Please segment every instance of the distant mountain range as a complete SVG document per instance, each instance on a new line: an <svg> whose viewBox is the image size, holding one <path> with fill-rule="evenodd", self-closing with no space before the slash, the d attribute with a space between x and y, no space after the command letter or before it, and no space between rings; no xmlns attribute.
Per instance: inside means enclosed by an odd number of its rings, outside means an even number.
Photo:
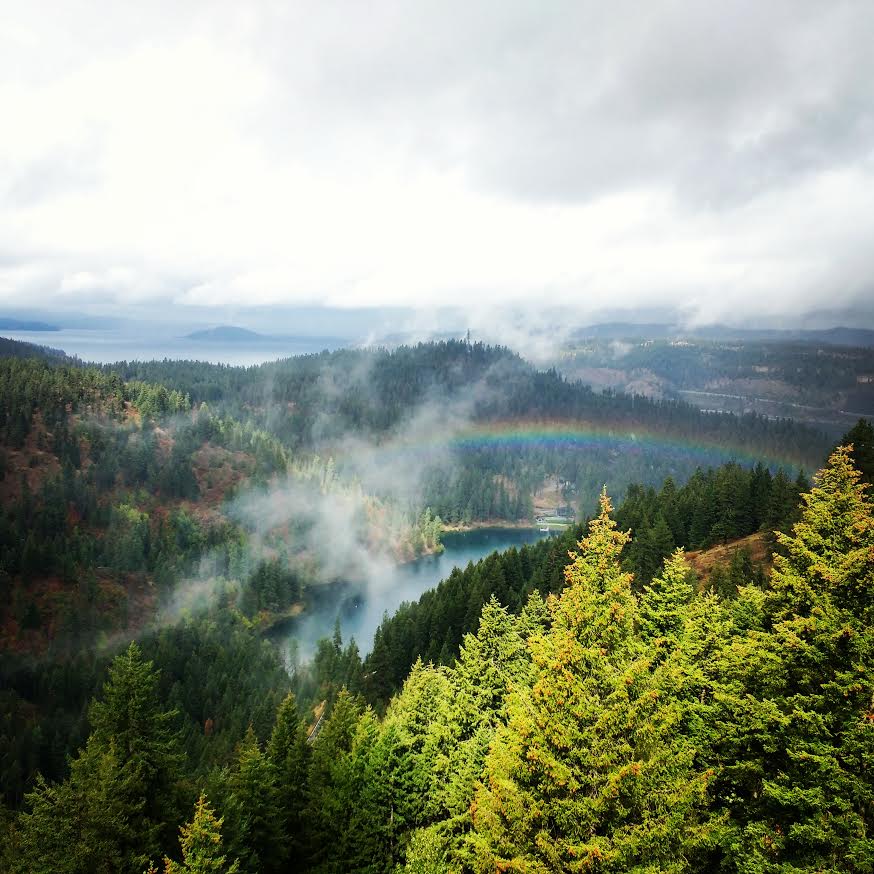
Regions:
<svg viewBox="0 0 874 874"><path fill-rule="evenodd" d="M703 339L724 340L736 339L746 341L762 340L807 342L834 345L862 347L874 347L874 329L838 327L823 329L746 329L720 325L713 325L687 328L668 324L639 324L616 322L581 327L573 332L573 339L580 340L589 338L600 339L665 339L691 337Z"/></svg>

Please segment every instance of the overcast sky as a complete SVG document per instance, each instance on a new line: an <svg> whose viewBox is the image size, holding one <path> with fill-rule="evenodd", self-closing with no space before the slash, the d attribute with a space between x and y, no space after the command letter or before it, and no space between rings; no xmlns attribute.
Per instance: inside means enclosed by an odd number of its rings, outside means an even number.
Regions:
<svg viewBox="0 0 874 874"><path fill-rule="evenodd" d="M146 2L0 2L0 306L139 306L160 313L175 305L475 306L551 301L592 312L604 307L674 305L692 321L866 305L874 291L874 3L806 0L738 2L413 2Z"/></svg>

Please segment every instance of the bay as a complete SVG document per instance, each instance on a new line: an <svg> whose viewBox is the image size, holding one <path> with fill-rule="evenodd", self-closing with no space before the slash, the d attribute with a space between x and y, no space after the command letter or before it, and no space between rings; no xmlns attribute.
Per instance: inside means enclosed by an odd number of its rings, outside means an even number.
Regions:
<svg viewBox="0 0 874 874"><path fill-rule="evenodd" d="M107 364L122 361L145 361L169 359L199 361L244 366L249 366L288 357L336 349L349 344L347 339L305 336L265 337L251 341L226 342L194 339L175 335L165 327L160 332L146 325L143 330L123 329L65 329L49 332L19 331L3 331L2 335L10 339L58 349L85 362Z"/></svg>
<svg viewBox="0 0 874 874"><path fill-rule="evenodd" d="M333 584L311 592L311 603L304 614L278 624L271 629L269 636L286 652L293 647L298 658L305 660L312 656L319 639L331 636L338 618L344 642L354 637L363 657L372 648L374 635L385 613L392 615L402 603L416 600L426 591L433 588L450 574L455 567L464 568L470 562L476 562L495 551L502 551L536 541L548 535L536 529L500 528L482 528L461 532L448 532L443 535L444 551L438 555L426 556L415 561L395 566L389 572L392 578L381 582L378 593L371 593L364 584L351 581Z"/></svg>

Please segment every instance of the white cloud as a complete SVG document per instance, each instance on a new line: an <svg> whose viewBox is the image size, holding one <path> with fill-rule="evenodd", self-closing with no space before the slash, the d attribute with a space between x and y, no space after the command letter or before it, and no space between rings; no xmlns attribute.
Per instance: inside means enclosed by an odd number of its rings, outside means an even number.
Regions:
<svg viewBox="0 0 874 874"><path fill-rule="evenodd" d="M671 3L611 7L574 3L382 3L254 4L17 4L0 18L0 112L7 122L0 143L0 239L18 263L0 267L0 304L30 304L36 276L45 300L223 306L289 304L458 306L487 316L499 304L565 304L590 312L605 307L665 304L681 307L692 319L731 318L744 309L768 313L864 301L870 290L874 189L871 40L874 22L871 4L739 3L733 8Z"/></svg>

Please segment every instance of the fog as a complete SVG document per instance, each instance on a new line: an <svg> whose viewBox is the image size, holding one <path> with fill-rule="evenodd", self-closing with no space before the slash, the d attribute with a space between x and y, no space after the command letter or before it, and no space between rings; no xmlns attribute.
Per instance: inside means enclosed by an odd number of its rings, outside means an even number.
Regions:
<svg viewBox="0 0 874 874"><path fill-rule="evenodd" d="M687 323L805 318L818 310L862 308L871 315L874 168L871 163L874 9L866 0L713 4L659 0L647 4L543 3L396 2L300 4L201 2L136 7L107 3L14 6L0 28L0 105L9 124L0 143L0 307L84 310L94 316L270 326L284 307L332 308L359 340L394 329L412 312L462 309L467 326L485 334L501 307L515 308L533 325L545 308L565 308L578 324L602 319L606 310L671 308ZM366 313L378 307L391 313L392 328ZM502 326L504 341L522 347L510 324Z"/></svg>
<svg viewBox="0 0 874 874"><path fill-rule="evenodd" d="M502 397L502 365L497 365L461 394L450 398L438 391L426 392L411 414L387 435L372 441L350 431L339 434L336 420L327 415L314 423L315 450L294 459L288 472L272 479L266 486L242 488L226 507L227 515L248 534L244 577L261 561L279 557L298 574L306 587L308 607L303 617L293 623L292 637L300 642L296 652L303 658L311 656L317 639L331 635L337 615L348 627L343 634L364 635L357 640L363 653L370 649L373 631L385 610L394 611L403 599L416 598L451 570L450 560L438 556L408 564L398 552L422 508L423 477L436 467L449 472L456 462L450 446L454 437L471 425L476 405ZM211 605L231 587L245 586L245 580L224 580L215 574L215 558L207 553L201 560L198 573L181 582L162 612L160 622L169 623ZM328 398L338 397L353 384L367 396L372 358L366 357L337 383L333 374L323 371L318 387ZM481 537L470 547L458 542L452 552L465 562L511 542L524 542L541 536L533 530ZM266 402L272 397L269 379L262 390ZM333 436L328 445L318 446L321 433Z"/></svg>

